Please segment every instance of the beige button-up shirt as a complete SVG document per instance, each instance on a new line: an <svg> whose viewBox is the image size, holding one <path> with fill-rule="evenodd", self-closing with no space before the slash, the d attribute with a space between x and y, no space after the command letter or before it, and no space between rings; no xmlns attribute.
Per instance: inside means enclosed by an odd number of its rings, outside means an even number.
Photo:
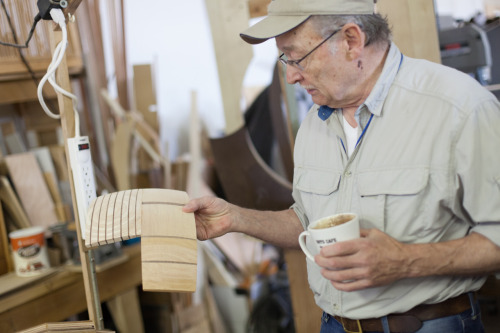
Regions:
<svg viewBox="0 0 500 333"><path fill-rule="evenodd" d="M461 238L473 231L482 234L500 246L500 104L494 96L466 74L431 62L404 57L396 46L392 44L382 73L369 97L356 113L356 118L364 133L350 158L346 154L341 112L314 105L302 123L296 138L294 157L295 169L293 184L294 209L305 229L309 223L327 215L343 212L355 212L359 214L362 228L378 228L403 243L433 243ZM353 292L339 292L321 275L318 266L307 259L309 282L317 303L325 312L354 319L380 317L390 313L403 312L421 303L435 303L460 294L480 288L486 278L479 277L426 277L400 280L390 285Z"/></svg>

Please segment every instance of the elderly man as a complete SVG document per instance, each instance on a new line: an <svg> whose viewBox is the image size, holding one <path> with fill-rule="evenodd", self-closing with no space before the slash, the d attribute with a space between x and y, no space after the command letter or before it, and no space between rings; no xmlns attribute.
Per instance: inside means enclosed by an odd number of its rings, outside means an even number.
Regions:
<svg viewBox="0 0 500 333"><path fill-rule="evenodd" d="M281 54L279 59L286 67L286 82L299 84L307 90L315 103L302 123L296 139L294 156L293 207L284 211L254 211L235 206L217 198L206 197L190 201L183 210L195 213L198 238L204 240L231 232L242 232L282 247L298 247L298 234L312 222L324 216L348 211L359 213L362 230L361 238L324 247L313 262L308 260L308 279L317 304L324 311L321 332L483 332L475 291L481 287L489 273L500 272L500 115L500 105L496 98L465 74L437 64L404 56L392 41L386 20L374 12L373 0L272 0L269 6L267 17L240 35L248 43L259 43L274 37Z"/></svg>

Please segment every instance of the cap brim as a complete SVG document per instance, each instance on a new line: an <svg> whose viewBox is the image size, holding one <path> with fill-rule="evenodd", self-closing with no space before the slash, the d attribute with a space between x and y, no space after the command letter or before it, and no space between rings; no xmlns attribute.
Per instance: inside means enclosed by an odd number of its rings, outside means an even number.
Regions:
<svg viewBox="0 0 500 333"><path fill-rule="evenodd" d="M311 15L283 16L269 16L263 19L254 25L250 27L241 33L240 36L244 41L250 44L259 44L271 38L273 38L285 33L293 29L308 19Z"/></svg>

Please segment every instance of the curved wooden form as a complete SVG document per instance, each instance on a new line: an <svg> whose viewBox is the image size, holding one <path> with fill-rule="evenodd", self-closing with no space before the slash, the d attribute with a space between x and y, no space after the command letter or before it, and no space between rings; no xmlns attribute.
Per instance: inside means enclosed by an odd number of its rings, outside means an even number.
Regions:
<svg viewBox="0 0 500 333"><path fill-rule="evenodd" d="M271 169L262 159L259 155L250 139L247 128L243 127L234 133L225 137L217 139L211 139L211 144L217 172L226 196L230 202L244 207L265 210L279 210L288 208L293 203L291 183Z"/></svg>
<svg viewBox="0 0 500 333"><path fill-rule="evenodd" d="M189 199L186 192L166 189L136 189L116 192L101 196L94 200L88 209L86 235L86 246L90 248L141 236L142 270L142 281L144 290L153 291L179 291L194 292L196 287L197 259L197 241L194 214L182 212L182 207Z"/></svg>

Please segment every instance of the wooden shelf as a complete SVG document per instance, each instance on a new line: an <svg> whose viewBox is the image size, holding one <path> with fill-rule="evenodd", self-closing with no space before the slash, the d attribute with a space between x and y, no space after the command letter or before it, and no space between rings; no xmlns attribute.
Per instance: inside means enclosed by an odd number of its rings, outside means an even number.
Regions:
<svg viewBox="0 0 500 333"><path fill-rule="evenodd" d="M14 332L48 322L55 322L62 321L71 316L87 310L83 278L81 272L76 272L59 267L55 272L36 281L32 281L27 285L7 293L0 295L0 332ZM101 302L106 302L123 293L141 285L141 265L140 244L124 247L123 251L128 260L102 270L96 274ZM2 280L0 276L0 285Z"/></svg>

